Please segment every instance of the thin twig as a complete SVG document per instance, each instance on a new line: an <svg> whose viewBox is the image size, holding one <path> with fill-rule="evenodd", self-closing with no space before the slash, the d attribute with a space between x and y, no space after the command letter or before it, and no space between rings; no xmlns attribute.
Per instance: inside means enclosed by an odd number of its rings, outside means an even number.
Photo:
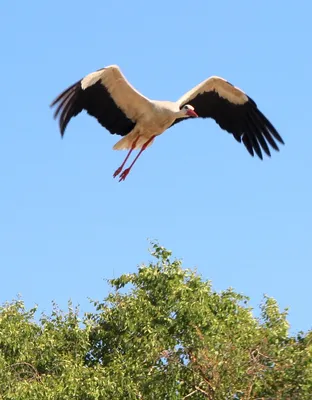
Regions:
<svg viewBox="0 0 312 400"><path fill-rule="evenodd" d="M13 368L17 366L21 366L24 365L28 367L32 370L34 374L33 378L35 377L40 380L41 380L40 374L39 373L35 367L31 364L27 362L19 362L12 364L7 367L8 368Z"/></svg>
<svg viewBox="0 0 312 400"><path fill-rule="evenodd" d="M198 390L197 389L193 391L184 397L183 396L183 400L191 396L197 392Z"/></svg>
<svg viewBox="0 0 312 400"><path fill-rule="evenodd" d="M202 389L196 386L194 387L208 398L210 398L210 395Z"/></svg>

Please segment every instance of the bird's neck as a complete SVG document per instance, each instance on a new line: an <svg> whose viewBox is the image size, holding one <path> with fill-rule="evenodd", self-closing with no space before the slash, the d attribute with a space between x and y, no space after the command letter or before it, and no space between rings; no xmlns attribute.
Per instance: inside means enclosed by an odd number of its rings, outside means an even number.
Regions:
<svg viewBox="0 0 312 400"><path fill-rule="evenodd" d="M183 110L177 110L179 111L175 112L175 117L178 118L183 118L187 117L187 116Z"/></svg>

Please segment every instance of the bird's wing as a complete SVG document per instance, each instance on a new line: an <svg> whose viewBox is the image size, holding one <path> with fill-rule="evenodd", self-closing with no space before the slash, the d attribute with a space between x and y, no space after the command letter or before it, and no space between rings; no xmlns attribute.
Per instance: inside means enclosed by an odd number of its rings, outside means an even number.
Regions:
<svg viewBox="0 0 312 400"><path fill-rule="evenodd" d="M54 114L55 119L59 116L59 122L61 135L63 136L67 125L72 117L77 116L82 110L86 110L88 114L96 118L100 124L106 128L110 133L125 136L133 129L140 116L152 108L150 101L136 90L125 78L118 66L112 65L89 74L65 90L52 102L51 107L58 105Z"/></svg>
<svg viewBox="0 0 312 400"><path fill-rule="evenodd" d="M277 152L279 149L276 143L275 139L280 143L284 144L283 140L275 128L257 107L256 103L240 89L234 86L222 78L213 76L204 81L182 96L177 102L180 108L187 104L192 105L199 117L214 119L222 129L232 134L238 142L243 142L249 153L253 156L255 152L262 160L262 149L270 157L269 143ZM176 120L171 126L186 119L182 118Z"/></svg>

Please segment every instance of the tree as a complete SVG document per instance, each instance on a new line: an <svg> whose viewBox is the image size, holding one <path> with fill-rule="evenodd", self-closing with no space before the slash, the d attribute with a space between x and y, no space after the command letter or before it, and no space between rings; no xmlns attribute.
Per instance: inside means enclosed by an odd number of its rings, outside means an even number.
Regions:
<svg viewBox="0 0 312 400"><path fill-rule="evenodd" d="M41 315L38 322L34 321L36 309L26 311L21 300L5 304L0 310L0 398L11 400L46 399L78 400L113 399L209 399L213 400L290 399L310 400L312 391L312 351L311 332L290 336L288 332L287 311L280 312L275 299L265 297L261 309L261 319L255 318L248 304L249 298L236 293L231 289L218 293L213 290L210 282L204 281L195 271L183 269L180 260L171 260L171 252L154 243L152 254L156 260L146 265L141 265L136 273L124 275L108 281L112 288L111 293L102 301L93 301L95 311L87 314L80 320L79 311L70 304L67 313L60 312L55 305L51 316Z"/></svg>

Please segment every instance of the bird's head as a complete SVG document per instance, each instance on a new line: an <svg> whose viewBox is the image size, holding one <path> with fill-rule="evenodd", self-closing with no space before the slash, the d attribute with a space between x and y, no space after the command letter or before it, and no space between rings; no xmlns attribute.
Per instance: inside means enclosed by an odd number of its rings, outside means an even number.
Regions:
<svg viewBox="0 0 312 400"><path fill-rule="evenodd" d="M183 112L184 116L191 117L198 117L197 113L194 111L194 107L190 105L187 104L186 106L185 104L181 110Z"/></svg>

